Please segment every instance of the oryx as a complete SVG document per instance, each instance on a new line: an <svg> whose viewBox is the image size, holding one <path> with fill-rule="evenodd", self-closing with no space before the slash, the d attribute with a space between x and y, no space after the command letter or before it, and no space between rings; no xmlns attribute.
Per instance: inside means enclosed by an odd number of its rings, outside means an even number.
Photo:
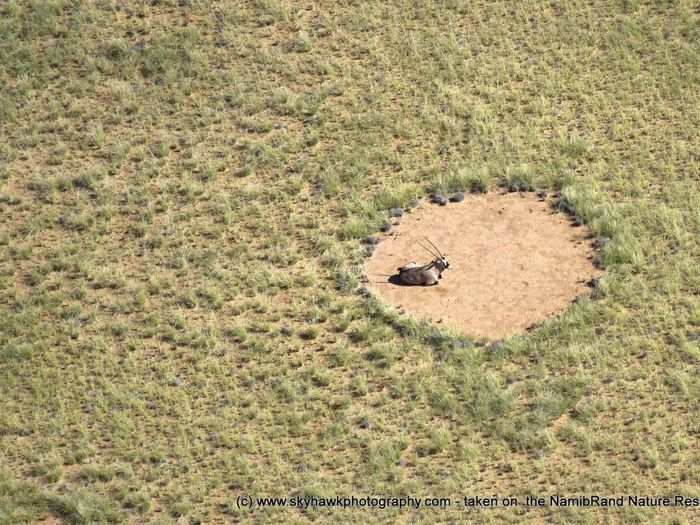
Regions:
<svg viewBox="0 0 700 525"><path fill-rule="evenodd" d="M435 258L430 263L420 266L413 262L398 268L400 283L408 285L420 285L425 286L438 284L438 280L442 278L442 272L449 268L449 263L447 259L426 236L426 240L432 246L436 253L433 252L421 244L420 246L431 254Z"/></svg>

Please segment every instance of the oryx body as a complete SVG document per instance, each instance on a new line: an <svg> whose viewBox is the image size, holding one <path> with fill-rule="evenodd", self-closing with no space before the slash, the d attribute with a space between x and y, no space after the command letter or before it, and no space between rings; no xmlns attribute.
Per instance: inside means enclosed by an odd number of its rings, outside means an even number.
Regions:
<svg viewBox="0 0 700 525"><path fill-rule="evenodd" d="M435 257L430 263L420 266L414 261L404 266L398 268L400 283L407 285L418 285L425 286L436 285L441 278L444 271L450 267L446 257L440 253L430 240L426 239L434 248L437 253L433 253L425 247L424 248Z"/></svg>
<svg viewBox="0 0 700 525"><path fill-rule="evenodd" d="M436 259L425 265L419 267L415 262L398 269L399 273L399 278L402 284L427 286L430 285L435 285L442 276L442 272L449 267L449 263L443 259Z"/></svg>

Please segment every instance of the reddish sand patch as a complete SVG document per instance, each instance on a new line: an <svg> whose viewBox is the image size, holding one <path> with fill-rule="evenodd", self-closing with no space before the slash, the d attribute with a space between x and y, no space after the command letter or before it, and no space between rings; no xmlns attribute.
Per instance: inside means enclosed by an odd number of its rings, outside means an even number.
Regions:
<svg viewBox="0 0 700 525"><path fill-rule="evenodd" d="M530 193L468 195L462 203L451 203L446 206L424 203L405 216L391 232L383 236L374 253L366 262L366 272L371 289L386 302L418 318L442 323L467 335L495 339L522 333L529 327L566 309L576 297L589 292L586 282L602 273L592 264L593 252L585 227L573 227L568 217L553 210L549 204ZM450 267L436 286L402 286L389 283L386 275L395 274L398 267L413 261L423 264L431 258L419 245L425 236L431 239L448 257Z"/></svg>

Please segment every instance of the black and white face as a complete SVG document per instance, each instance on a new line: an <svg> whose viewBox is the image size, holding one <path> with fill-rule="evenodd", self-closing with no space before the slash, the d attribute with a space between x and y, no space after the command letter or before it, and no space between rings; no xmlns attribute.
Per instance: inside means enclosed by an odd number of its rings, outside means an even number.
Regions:
<svg viewBox="0 0 700 525"><path fill-rule="evenodd" d="M447 256L442 256L437 260L437 264L441 272L449 268L449 263L446 257Z"/></svg>

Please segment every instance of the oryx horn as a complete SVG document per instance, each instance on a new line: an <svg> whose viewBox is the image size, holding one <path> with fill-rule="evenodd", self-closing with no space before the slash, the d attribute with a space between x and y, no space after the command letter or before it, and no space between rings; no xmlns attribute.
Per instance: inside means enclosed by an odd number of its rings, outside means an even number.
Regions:
<svg viewBox="0 0 700 525"><path fill-rule="evenodd" d="M426 237L425 238L425 239L437 252L439 256L444 258L444 257L438 248Z"/></svg>
<svg viewBox="0 0 700 525"><path fill-rule="evenodd" d="M437 254L433 251L427 248L426 246L419 242L418 245L422 248L433 257L438 257L438 254Z"/></svg>

